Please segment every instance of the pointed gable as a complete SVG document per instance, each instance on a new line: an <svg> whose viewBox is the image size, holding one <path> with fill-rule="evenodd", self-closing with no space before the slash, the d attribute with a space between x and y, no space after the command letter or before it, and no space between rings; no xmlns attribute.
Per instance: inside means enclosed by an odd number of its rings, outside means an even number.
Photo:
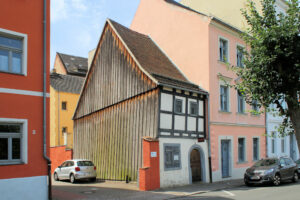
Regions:
<svg viewBox="0 0 300 200"><path fill-rule="evenodd" d="M131 30L109 19L108 18L98 44L92 64L85 81L73 119L77 119L133 97L151 90L155 88L159 85L165 85L177 88L186 89L195 92L204 92L197 86L189 82L171 61L159 48L150 37Z"/></svg>

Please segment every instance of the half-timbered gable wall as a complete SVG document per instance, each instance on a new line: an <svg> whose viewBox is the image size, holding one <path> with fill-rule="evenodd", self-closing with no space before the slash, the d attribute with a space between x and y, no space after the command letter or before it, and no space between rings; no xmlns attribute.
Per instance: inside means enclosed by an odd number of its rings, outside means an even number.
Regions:
<svg viewBox="0 0 300 200"><path fill-rule="evenodd" d="M106 25L103 36L100 41L100 47L96 52L92 65L91 71L88 75L86 83L85 83L83 92L81 96L77 110L75 114L75 118L79 118L86 115L130 98L155 88L156 86L137 66L130 54L122 43L122 42L110 26Z"/></svg>

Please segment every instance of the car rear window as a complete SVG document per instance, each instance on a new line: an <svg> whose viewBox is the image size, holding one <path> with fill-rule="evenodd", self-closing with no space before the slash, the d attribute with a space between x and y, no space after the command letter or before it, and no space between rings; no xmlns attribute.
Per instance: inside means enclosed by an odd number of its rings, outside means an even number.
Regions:
<svg viewBox="0 0 300 200"><path fill-rule="evenodd" d="M263 159L265 160L261 160L255 163L254 166L256 167L265 166L269 166L277 164L277 160L275 159Z"/></svg>
<svg viewBox="0 0 300 200"><path fill-rule="evenodd" d="M94 164L90 161L78 161L77 164L79 166L94 166Z"/></svg>

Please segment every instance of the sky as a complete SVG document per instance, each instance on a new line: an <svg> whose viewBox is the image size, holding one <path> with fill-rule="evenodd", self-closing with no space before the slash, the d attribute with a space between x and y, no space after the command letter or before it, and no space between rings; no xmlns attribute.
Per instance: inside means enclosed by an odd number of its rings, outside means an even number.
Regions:
<svg viewBox="0 0 300 200"><path fill-rule="evenodd" d="M50 69L54 68L53 67L56 52L84 57L88 57L88 52L96 47L106 19L110 18L128 27L129 27L136 11L140 0L51 0L51 23L50 32L51 36L50 49L51 47L50 56Z"/></svg>

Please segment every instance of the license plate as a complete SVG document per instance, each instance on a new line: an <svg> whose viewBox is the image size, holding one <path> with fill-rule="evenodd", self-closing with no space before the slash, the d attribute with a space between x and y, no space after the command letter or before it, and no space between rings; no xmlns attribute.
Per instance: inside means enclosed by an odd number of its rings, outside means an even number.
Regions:
<svg viewBox="0 0 300 200"><path fill-rule="evenodd" d="M252 180L259 180L261 178L257 176L254 176L249 178Z"/></svg>

